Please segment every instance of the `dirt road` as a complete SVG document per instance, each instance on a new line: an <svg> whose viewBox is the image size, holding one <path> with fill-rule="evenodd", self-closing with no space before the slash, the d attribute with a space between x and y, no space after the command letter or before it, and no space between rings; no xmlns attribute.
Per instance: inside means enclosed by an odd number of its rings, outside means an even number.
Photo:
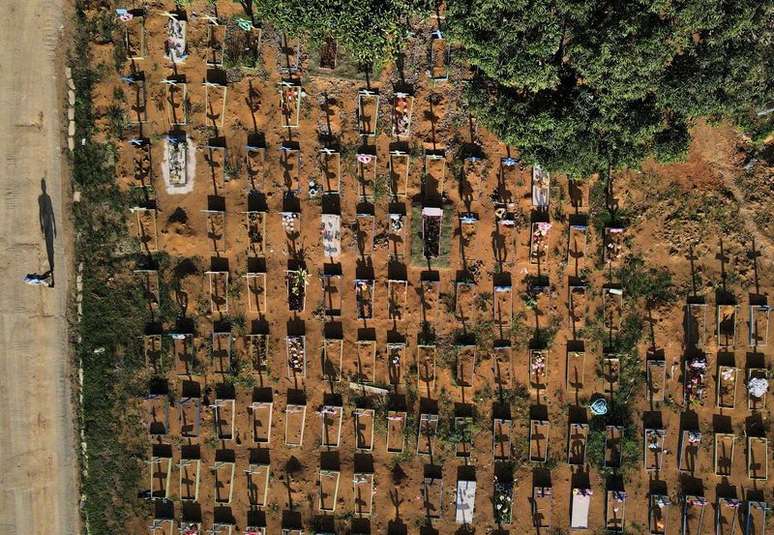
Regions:
<svg viewBox="0 0 774 535"><path fill-rule="evenodd" d="M65 218L61 139L63 55L62 28L65 18L62 1L26 0L7 0L0 28L0 533L34 535L79 534L77 472L68 355L66 312L71 242ZM55 289L23 284L25 273L45 273L51 260L54 264Z"/></svg>

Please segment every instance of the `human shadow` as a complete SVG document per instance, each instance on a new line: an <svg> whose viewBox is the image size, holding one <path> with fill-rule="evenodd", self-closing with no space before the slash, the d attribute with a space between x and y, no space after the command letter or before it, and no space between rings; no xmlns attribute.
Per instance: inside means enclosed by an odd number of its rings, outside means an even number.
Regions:
<svg viewBox="0 0 774 535"><path fill-rule="evenodd" d="M41 179L41 193L38 198L39 210L39 221L41 232L44 236L49 267L49 272L51 276L51 285L53 288L54 262L54 239L56 236L56 222L51 199L47 192L47 187L45 177Z"/></svg>

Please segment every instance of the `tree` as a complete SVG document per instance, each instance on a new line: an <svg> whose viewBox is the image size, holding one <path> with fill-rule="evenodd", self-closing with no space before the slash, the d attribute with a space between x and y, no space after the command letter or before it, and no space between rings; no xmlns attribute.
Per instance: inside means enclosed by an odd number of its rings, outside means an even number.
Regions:
<svg viewBox="0 0 774 535"><path fill-rule="evenodd" d="M480 120L505 142L518 147L528 161L537 161L546 167L582 177L612 167L637 165L644 157L653 156L662 161L678 160L686 151L690 138L688 130L695 117L730 118L748 127L754 123L754 111L772 100L772 3L753 0L688 0L678 3L665 0L642 0L630 2L557 0L549 3L538 0L450 0L447 13L450 37L464 48L466 56L478 73L466 91L469 103Z"/></svg>
<svg viewBox="0 0 774 535"><path fill-rule="evenodd" d="M277 30L304 37L313 43L319 44L327 38L333 38L360 65L375 65L394 55L407 35L411 18L429 10L429 1L423 0L253 0L254 16L258 19L270 22Z"/></svg>

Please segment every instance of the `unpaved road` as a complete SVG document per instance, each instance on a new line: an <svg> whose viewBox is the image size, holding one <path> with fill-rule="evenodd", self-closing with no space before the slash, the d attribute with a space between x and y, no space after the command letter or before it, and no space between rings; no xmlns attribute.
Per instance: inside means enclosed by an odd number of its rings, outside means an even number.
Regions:
<svg viewBox="0 0 774 535"><path fill-rule="evenodd" d="M27 535L75 535L79 532L77 470L70 382L71 372L68 355L66 312L71 242L64 212L63 159L61 146L63 54L64 5L61 0L4 0L0 28L0 534ZM56 279L56 288L28 286L22 280L26 273L48 271L47 243L42 228L50 234ZM42 196L42 179L47 184L47 194Z"/></svg>

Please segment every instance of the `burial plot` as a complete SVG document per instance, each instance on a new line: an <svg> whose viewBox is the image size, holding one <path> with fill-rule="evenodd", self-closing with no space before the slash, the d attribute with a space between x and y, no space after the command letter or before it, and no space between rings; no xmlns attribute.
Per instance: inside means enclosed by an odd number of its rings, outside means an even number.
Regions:
<svg viewBox="0 0 774 535"><path fill-rule="evenodd" d="M284 122L284 126L291 128L299 128L301 111L301 101L303 94L302 87L291 82L282 82L279 89L280 99L280 109Z"/></svg>
<svg viewBox="0 0 774 535"><path fill-rule="evenodd" d="M569 427L568 446L568 464L578 466L583 466L586 462L586 454L589 432L589 428L588 424L582 423L571 423Z"/></svg>
<svg viewBox="0 0 774 535"><path fill-rule="evenodd" d="M730 477L732 470L735 446L735 435L728 433L715 433L714 438L714 473L719 476Z"/></svg>
<svg viewBox="0 0 774 535"><path fill-rule="evenodd" d="M408 193L408 185L410 166L410 154L399 150L392 150L389 154L388 167L390 192L393 197L398 199L405 198Z"/></svg>
<svg viewBox="0 0 774 535"><path fill-rule="evenodd" d="M400 139L405 139L411 136L411 126L414 103L414 96L403 92L396 92L393 99L393 120L392 135Z"/></svg>
<svg viewBox="0 0 774 535"><path fill-rule="evenodd" d="M378 92L367 89L362 89L358 92L357 99L357 116L358 120L359 134L365 136L375 136L377 132L377 127L379 111L379 104L380 100Z"/></svg>
<svg viewBox="0 0 774 535"><path fill-rule="evenodd" d="M550 424L547 420L531 419L529 431L529 460L533 462L543 463L547 461L548 452Z"/></svg>
<svg viewBox="0 0 774 535"><path fill-rule="evenodd" d="M400 411L388 411L387 418L387 428L386 447L388 453L396 454L403 453L405 446L405 440L406 412Z"/></svg>

